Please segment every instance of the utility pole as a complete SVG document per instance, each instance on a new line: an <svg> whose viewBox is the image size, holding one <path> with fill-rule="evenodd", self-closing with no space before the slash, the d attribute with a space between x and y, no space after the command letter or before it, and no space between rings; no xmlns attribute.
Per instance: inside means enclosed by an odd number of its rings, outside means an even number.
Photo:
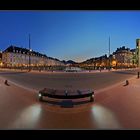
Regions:
<svg viewBox="0 0 140 140"><path fill-rule="evenodd" d="M30 56L30 50L31 52L30 43L30 33L29 36L29 73L31 69L30 68L31 61Z"/></svg>
<svg viewBox="0 0 140 140"><path fill-rule="evenodd" d="M109 72L110 70L110 36L109 38Z"/></svg>

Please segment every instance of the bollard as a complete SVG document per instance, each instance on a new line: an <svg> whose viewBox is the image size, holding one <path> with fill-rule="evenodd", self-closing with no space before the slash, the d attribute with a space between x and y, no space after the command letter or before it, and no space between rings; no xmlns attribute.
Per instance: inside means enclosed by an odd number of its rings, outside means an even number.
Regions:
<svg viewBox="0 0 140 140"><path fill-rule="evenodd" d="M129 85L129 81L127 80L126 79L126 84L123 86L125 86Z"/></svg>
<svg viewBox="0 0 140 140"><path fill-rule="evenodd" d="M137 78L139 79L139 71L137 74Z"/></svg>
<svg viewBox="0 0 140 140"><path fill-rule="evenodd" d="M4 84L8 86L9 86L8 81L9 80L5 80Z"/></svg>
<svg viewBox="0 0 140 140"><path fill-rule="evenodd" d="M6 79L4 83L7 85L8 83L8 81Z"/></svg>

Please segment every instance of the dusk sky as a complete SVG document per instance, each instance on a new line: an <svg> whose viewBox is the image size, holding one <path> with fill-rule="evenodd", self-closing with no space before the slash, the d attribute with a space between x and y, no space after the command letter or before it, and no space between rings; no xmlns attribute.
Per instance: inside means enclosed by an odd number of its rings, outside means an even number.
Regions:
<svg viewBox="0 0 140 140"><path fill-rule="evenodd" d="M109 35L111 42L111 53L119 47L125 46L131 48L131 49L136 47L136 39L140 37L140 11L86 11L82 10L72 11L46 11L40 11L0 11L0 48L2 51L11 45L15 45L20 47L29 48L28 41L28 34L31 33L31 48L35 51L37 51L51 57L57 58L61 60L73 60L79 62L83 61L87 59L100 56L108 53Z"/></svg>

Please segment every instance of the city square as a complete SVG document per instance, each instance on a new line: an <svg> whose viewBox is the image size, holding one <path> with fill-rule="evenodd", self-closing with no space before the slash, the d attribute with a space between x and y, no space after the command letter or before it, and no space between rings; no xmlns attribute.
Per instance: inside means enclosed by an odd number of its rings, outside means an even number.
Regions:
<svg viewBox="0 0 140 140"><path fill-rule="evenodd" d="M140 12L135 12L97 11L72 11L74 12L66 11L63 12L51 11L1 11L0 14L2 21L0 25L1 33L2 34L0 44L0 101L0 129L36 129L83 129L90 129L94 130L107 129L140 129L140 111L139 107L140 103L140 41L139 32L136 25L139 21ZM9 20L13 21L9 26Z"/></svg>
<svg viewBox="0 0 140 140"><path fill-rule="evenodd" d="M1 71L2 78L0 82L1 88L1 102L1 112L0 121L1 119L0 128L3 129L129 129L131 128L136 129L140 127L138 120L140 114L138 109L140 97L139 92L139 85L140 81L137 78L137 70L122 70L113 72L104 71L106 72L76 73L45 73L33 72L29 73L27 72L23 73L16 71L6 72ZM94 102L76 105L71 108L63 108L58 105L51 104L44 102L40 102L38 99L38 89L41 89L43 87L52 87L52 86L56 88L60 87L66 89L71 88L80 89L80 87L85 88L90 88L94 89L95 95L95 100ZM37 84L35 80L30 81L29 82L30 77L43 81L44 85ZM104 85L103 78L99 78L100 74L105 77L108 77L108 82ZM130 84L124 88L125 81L128 78ZM4 84L5 79L8 79L9 86ZM84 87L85 83L90 83L89 87L85 86ZM29 79L25 80L24 78L26 74ZM88 78L83 82L83 78ZM34 78L37 74L38 78ZM29 88L33 89L35 90L29 90ZM16 77L12 76L16 74ZM40 83L41 81L37 82Z"/></svg>

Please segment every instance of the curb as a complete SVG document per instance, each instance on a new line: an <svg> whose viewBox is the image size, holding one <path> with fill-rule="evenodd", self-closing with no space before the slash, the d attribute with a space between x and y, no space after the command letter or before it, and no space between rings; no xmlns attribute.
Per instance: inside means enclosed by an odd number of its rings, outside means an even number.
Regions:
<svg viewBox="0 0 140 140"><path fill-rule="evenodd" d="M17 84L17 83L10 80L8 80L8 82L16 86L24 89L32 92L38 92L38 90L32 89L19 84ZM6 79L7 78L1 77L0 77L1 80L3 80L3 84Z"/></svg>
<svg viewBox="0 0 140 140"><path fill-rule="evenodd" d="M95 94L98 94L105 91L110 90L118 86L120 86L124 83L124 79L123 81L117 83L108 87L98 90L95 90ZM132 77L127 79L128 80L130 81L134 79L135 77L136 79L136 75Z"/></svg>
<svg viewBox="0 0 140 140"><path fill-rule="evenodd" d="M130 70L130 71L135 69L119 69L117 70L109 70L111 71L106 70L102 70L101 72L98 70L92 70L89 72L89 70L82 71L78 72L72 72L58 71L52 71L54 72L48 71L43 71L43 70L40 72L36 70L33 70L29 72L30 73L39 73L42 74L40 73L44 74L46 73L46 74L55 72L54 73L104 73L108 72L121 71ZM4 70L15 72L27 72L28 73L28 70L24 70L20 71L22 70L10 69L0 69L2 71L6 71ZM137 70L136 68L135 70Z"/></svg>
<svg viewBox="0 0 140 140"><path fill-rule="evenodd" d="M111 85L108 87L107 87L97 90L93 91L96 93L94 94L98 94L105 91L110 90L118 86L120 86L124 83L124 79L123 81L121 81L115 84ZM10 80L8 80L8 81L18 87L28 90L32 92L36 92L36 93L40 91L38 90L29 88L22 85L18 84L17 83ZM130 81L134 79L136 79L136 74L135 76L131 76L133 77L127 79L127 80L131 80ZM5 78L0 76L0 79L5 80L7 79ZM3 82L4 82L4 81L3 80Z"/></svg>

